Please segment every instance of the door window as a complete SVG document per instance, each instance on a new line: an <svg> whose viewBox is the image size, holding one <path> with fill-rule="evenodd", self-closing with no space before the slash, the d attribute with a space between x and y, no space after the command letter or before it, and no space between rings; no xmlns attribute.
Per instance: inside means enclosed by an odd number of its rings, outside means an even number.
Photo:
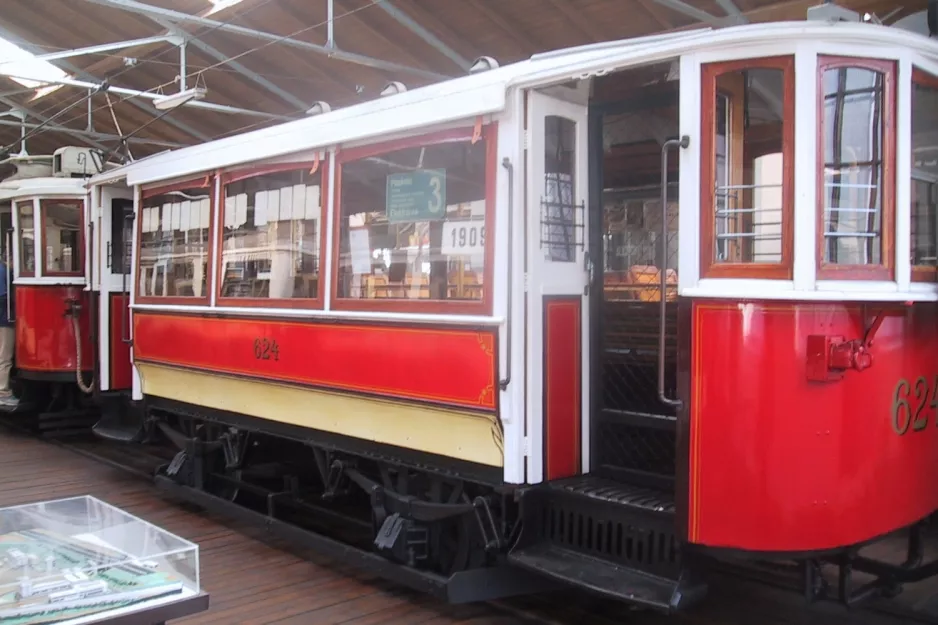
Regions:
<svg viewBox="0 0 938 625"><path fill-rule="evenodd" d="M130 273L131 246L133 234L133 201L128 199L116 198L111 201L111 230L110 265L112 273L117 275Z"/></svg>
<svg viewBox="0 0 938 625"><path fill-rule="evenodd" d="M576 186L578 182L575 177L576 141L576 122L560 116L550 115L544 119L544 192L542 202L542 245L545 249L545 259L554 262L574 262L575 258L577 241L579 237L576 212L583 208L576 205Z"/></svg>

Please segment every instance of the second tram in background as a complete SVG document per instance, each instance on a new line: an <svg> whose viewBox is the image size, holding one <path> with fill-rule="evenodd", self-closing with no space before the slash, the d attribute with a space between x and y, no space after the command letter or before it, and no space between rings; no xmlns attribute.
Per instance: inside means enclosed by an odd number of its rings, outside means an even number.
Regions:
<svg viewBox="0 0 938 625"><path fill-rule="evenodd" d="M492 598L560 583L666 611L688 607L705 595L708 568L715 560L797 562L809 597L833 595L850 604L934 573L936 564L922 565L922 520L938 509L938 416L934 399L938 393L938 43L923 35L861 21L859 16L827 4L811 9L809 21L684 32L546 53L505 67L481 58L471 75L408 92L396 83L383 98L264 129L149 158L93 177L77 235L63 235L60 205L75 195L23 194L13 199L18 326L24 371L51 345L61 371L82 374L87 310L95 332L96 397L117 399L95 431L109 439L163 441L177 452L156 478L162 486L206 505L263 517L268 525L455 601ZM911 527L907 565L873 561L860 546ZM23 318L43 296L56 297L57 339L43 338ZM326 521L339 519L342 543L321 537ZM853 571L872 573L870 585L854 587Z"/></svg>
<svg viewBox="0 0 938 625"><path fill-rule="evenodd" d="M93 391L97 357L91 322L97 302L91 297L86 281L91 261L87 254L86 185L89 177L103 170L100 155L94 150L66 147L49 156L34 156L23 153L8 158L1 164L16 170L0 182L0 251L6 267L7 316L15 325L15 362L11 384L17 395L17 405L3 404L1 408L38 413L40 428L60 431L74 429L94 422L98 409L85 399Z"/></svg>

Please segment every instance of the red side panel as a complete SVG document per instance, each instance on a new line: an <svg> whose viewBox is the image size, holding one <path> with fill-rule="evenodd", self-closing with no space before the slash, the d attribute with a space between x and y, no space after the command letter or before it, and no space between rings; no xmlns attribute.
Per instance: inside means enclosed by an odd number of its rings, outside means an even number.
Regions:
<svg viewBox="0 0 938 625"><path fill-rule="evenodd" d="M132 373L130 345L123 341L123 335L130 335L130 315L128 301L123 294L110 294L110 326L109 330L110 342L109 354L110 360L110 390L128 390L132 384Z"/></svg>
<svg viewBox="0 0 938 625"><path fill-rule="evenodd" d="M581 385L581 297L544 299L544 425L545 479L550 480L572 476L580 473L582 408Z"/></svg>
<svg viewBox="0 0 938 625"><path fill-rule="evenodd" d="M223 373L406 399L435 402L477 409L494 410L496 373L495 334L491 331L405 327L264 319L220 318L162 314L134 314L134 360L189 367Z"/></svg>
<svg viewBox="0 0 938 625"><path fill-rule="evenodd" d="M88 294L78 286L50 286L16 285L15 289L16 365L21 370L39 372L74 372L76 367L76 344L71 318L65 315L68 300L73 299L81 303L79 323L82 343L82 368L88 372L94 368L94 351L92 340Z"/></svg>
<svg viewBox="0 0 938 625"><path fill-rule="evenodd" d="M693 543L758 551L802 551L828 549L857 543L911 524L938 509L938 309L929 303L905 307L888 304L855 305L795 303L698 302L694 305L692 339L689 537ZM809 381L809 373L817 377L817 354L809 354L809 336L859 338L884 307L889 312L874 337L872 366L862 371L847 370L839 381Z"/></svg>

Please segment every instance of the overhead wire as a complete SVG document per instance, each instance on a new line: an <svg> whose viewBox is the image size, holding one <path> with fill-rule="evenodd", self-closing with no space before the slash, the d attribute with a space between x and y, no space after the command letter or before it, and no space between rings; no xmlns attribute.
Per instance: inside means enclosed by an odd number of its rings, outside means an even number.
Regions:
<svg viewBox="0 0 938 625"><path fill-rule="evenodd" d="M94 57L102 59L132 60L135 69L145 65L153 65L163 67L178 67L178 61L164 61L125 55L114 52L88 52L83 56ZM316 84L328 82L323 79L312 78L307 76L264 71L257 73L266 78L273 78L305 83ZM242 75L239 70L221 67L215 67L211 70L235 75ZM39 47L44 48L52 52L69 50L73 49L59 46L43 45L35 44ZM188 63L188 67L192 68L195 73L205 72L210 67ZM17 90L13 94L5 93L0 93L0 95L12 95L35 92L37 88L25 88ZM17 62L22 59L10 59L6 60L0 59L0 65ZM0 73L0 78L5 77Z"/></svg>
<svg viewBox="0 0 938 625"><path fill-rule="evenodd" d="M241 8L224 20L193 33L178 29L187 42L204 38L208 34L227 25L240 18L268 4L274 0L260 0ZM40 127L32 129L14 142L4 147L2 151L7 151L21 141L41 133ZM128 66L104 79L101 85L108 85L113 79L133 70L136 66ZM149 60L153 60L177 50L179 46L171 46L150 55ZM106 105L102 105L92 109L81 116L91 115L95 112L108 108L114 108L109 100ZM168 81L152 89L141 92L146 93L175 83L179 78L178 76L171 81ZM40 111L40 115L44 116L48 112L62 104L58 103ZM64 126L80 117L73 117L60 124ZM77 103L82 103L89 99L87 95L78 99ZM117 101L119 103L136 96L130 95ZM67 105L66 111L74 107L76 103ZM205 70L198 70L195 74L199 73ZM187 78L193 74L186 74ZM43 81L37 80L35 82L41 83ZM51 86L54 82L45 86Z"/></svg>
<svg viewBox="0 0 938 625"><path fill-rule="evenodd" d="M211 26L207 26L193 33L189 33L174 23L174 29L167 29L171 32L177 31L182 35L187 43L191 41L198 40L246 15L271 3L274 0L258 0L258 1L242 7L225 19ZM152 61L178 51L179 46L171 46L152 52L148 57L144 57L143 61ZM105 76L105 80L109 82L116 78L137 68L135 65L130 65L115 73ZM152 89L158 89L175 83L181 76L179 76ZM113 108L109 101L108 104L92 109L91 113L106 108ZM117 101L119 103L136 96L126 96ZM73 121L74 118L67 121ZM147 92L152 90L142 91Z"/></svg>
<svg viewBox="0 0 938 625"><path fill-rule="evenodd" d="M196 76L273 45L328 24L329 19L307 26L254 47L201 69L186 74L186 78ZM334 16L332 20L333 24L339 20L369 8L384 0L370 0L367 4ZM237 15L231 17L228 21L210 26L187 40L203 38L207 34L222 27L247 12L247 9ZM176 79L163 83L146 90L141 90L141 93L150 93L175 83ZM117 100L114 105L119 104L135 97L140 97L136 94L128 94ZM251 6L249 10L254 10L273 0L264 0L263 4ZM173 47L163 51L154 58L177 49ZM133 69L127 68L111 77L111 79ZM108 108L108 104L92 109L92 112ZM270 122L273 120L264 120L261 124ZM76 117L67 121L73 121L81 117ZM298 114L306 111L299 111Z"/></svg>

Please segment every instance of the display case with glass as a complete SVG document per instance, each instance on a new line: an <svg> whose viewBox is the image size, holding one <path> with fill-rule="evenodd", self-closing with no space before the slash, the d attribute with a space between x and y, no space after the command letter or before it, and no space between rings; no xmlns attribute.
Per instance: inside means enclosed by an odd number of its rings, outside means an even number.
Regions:
<svg viewBox="0 0 938 625"><path fill-rule="evenodd" d="M199 559L198 546L91 496L77 497L0 509L0 622L11 625L31 625L58 623L71 625L102 622L113 616L180 601L199 594Z"/></svg>

